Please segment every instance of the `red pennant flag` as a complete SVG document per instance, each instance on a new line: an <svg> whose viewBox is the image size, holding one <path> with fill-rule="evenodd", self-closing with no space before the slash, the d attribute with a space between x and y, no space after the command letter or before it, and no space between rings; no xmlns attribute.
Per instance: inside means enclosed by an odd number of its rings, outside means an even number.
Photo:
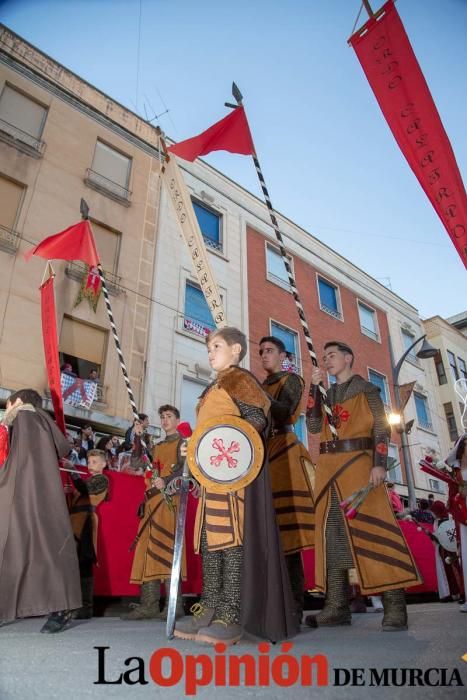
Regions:
<svg viewBox="0 0 467 700"><path fill-rule="evenodd" d="M43 338L45 362L56 422L61 431L66 434L65 423L61 390L61 381L59 363L59 356L55 306L54 287L54 279L53 275L49 273L49 278L40 286L41 298L41 311Z"/></svg>
<svg viewBox="0 0 467 700"><path fill-rule="evenodd" d="M199 135L170 146L167 150L191 162L201 155L205 155L213 151L223 150L244 155L251 155L255 153L253 142L244 109L240 105L224 118L213 125Z"/></svg>
<svg viewBox="0 0 467 700"><path fill-rule="evenodd" d="M71 261L76 260L82 261L91 267L98 266L99 260L89 220L83 220L61 232L48 237L32 249L24 253L27 261L33 254L50 260L55 259L59 259Z"/></svg>
<svg viewBox="0 0 467 700"><path fill-rule="evenodd" d="M451 145L424 77L394 4L393 0L389 0L375 16L369 19L363 27L350 38L349 42L355 51L386 120L402 152L446 229L464 264L467 268L467 200L463 183Z"/></svg>

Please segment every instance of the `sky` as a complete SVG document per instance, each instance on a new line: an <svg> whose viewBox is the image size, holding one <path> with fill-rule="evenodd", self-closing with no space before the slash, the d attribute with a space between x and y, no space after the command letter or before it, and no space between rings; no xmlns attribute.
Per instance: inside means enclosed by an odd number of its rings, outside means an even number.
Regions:
<svg viewBox="0 0 467 700"><path fill-rule="evenodd" d="M353 50L347 44L360 8L360 0L145 0L0 0L0 21L59 62L130 109L159 125L176 142L195 135L228 113L223 102L231 100L232 79L240 87L256 147L274 208L418 308L423 319L437 314L445 318L467 309L467 273L443 226L400 151L382 115ZM396 5L449 137L464 181L467 173L467 0L399 0ZM251 158L216 152L205 160L254 194L262 196ZM375 11L381 5L369 0ZM357 27L364 23L363 10Z"/></svg>

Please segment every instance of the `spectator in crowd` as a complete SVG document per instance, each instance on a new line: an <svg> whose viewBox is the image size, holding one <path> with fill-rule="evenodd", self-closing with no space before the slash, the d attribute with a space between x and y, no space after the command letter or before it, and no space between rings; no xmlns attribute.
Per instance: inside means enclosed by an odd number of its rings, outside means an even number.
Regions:
<svg viewBox="0 0 467 700"><path fill-rule="evenodd" d="M90 370L88 377L88 381L92 381L99 382L99 377L98 370L95 368L94 368Z"/></svg>
<svg viewBox="0 0 467 700"><path fill-rule="evenodd" d="M431 493L429 494L428 495L429 508L431 511L434 501L434 494Z"/></svg>
<svg viewBox="0 0 467 700"><path fill-rule="evenodd" d="M83 427L80 431L80 448L79 457L82 464L86 464L87 460L87 452L95 447L94 440L94 436L92 426L88 424Z"/></svg>
<svg viewBox="0 0 467 700"><path fill-rule="evenodd" d="M138 424L142 425L142 434L146 431L149 425L149 419L147 415L148 414L140 413L137 419L135 418L132 425L126 432L124 442L120 447L120 451L130 452L132 449L136 433L136 425ZM139 435L141 433L138 428Z"/></svg>
<svg viewBox="0 0 467 700"><path fill-rule="evenodd" d="M419 507L415 510L411 511L410 514L414 520L421 523L434 524L434 517L430 510L430 505L428 499L421 499L419 502Z"/></svg>
<svg viewBox="0 0 467 700"><path fill-rule="evenodd" d="M395 490L394 483L390 482L387 482L388 493L392 509L395 514L403 512L404 508L400 497Z"/></svg>
<svg viewBox="0 0 467 700"><path fill-rule="evenodd" d="M106 435L101 437L98 441L96 445L96 449L104 452L106 457L106 464L107 468L112 469L115 465L115 451L112 451L113 447L112 436Z"/></svg>

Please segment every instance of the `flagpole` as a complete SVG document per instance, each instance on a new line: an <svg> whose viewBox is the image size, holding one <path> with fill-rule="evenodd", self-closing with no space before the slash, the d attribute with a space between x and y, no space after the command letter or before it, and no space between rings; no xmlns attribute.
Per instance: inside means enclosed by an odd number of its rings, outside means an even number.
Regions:
<svg viewBox="0 0 467 700"><path fill-rule="evenodd" d="M314 367L318 367L317 357L314 348L308 323L306 319L302 303L299 296L296 284L287 255L282 235L279 228L276 216L269 194L258 158L255 149L252 156L265 200L278 243L281 256L285 266L289 280L293 297L294 298L311 361ZM322 381L318 386L322 399L322 403L327 416L330 430L334 441L338 439L338 434L334 424L332 410ZM239 107L241 106L243 98L237 86L233 82L232 89L232 93ZM312 393L312 385L310 385L310 396ZM227 104L227 106L234 107L234 105Z"/></svg>
<svg viewBox="0 0 467 700"><path fill-rule="evenodd" d="M139 415L133 392L131 386L117 331L110 302L109 295L103 269L100 261L97 265L97 267L101 283L107 312L114 340L120 364L133 414L135 420L139 419ZM89 208L84 199L81 199L80 211L83 219L89 219Z"/></svg>

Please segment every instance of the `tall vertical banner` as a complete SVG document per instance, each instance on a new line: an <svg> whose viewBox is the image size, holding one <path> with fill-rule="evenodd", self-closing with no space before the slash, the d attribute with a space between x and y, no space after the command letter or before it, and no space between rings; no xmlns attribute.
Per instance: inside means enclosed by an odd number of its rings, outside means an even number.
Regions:
<svg viewBox="0 0 467 700"><path fill-rule="evenodd" d="M59 363L58 344L56 321L54 290L54 276L52 275L40 286L41 300L41 311L44 352L47 371L48 382L51 394L51 398L54 409L56 423L62 432L66 434L65 423L61 390L61 380Z"/></svg>
<svg viewBox="0 0 467 700"><path fill-rule="evenodd" d="M162 177L171 201L182 233L187 245L201 289L211 312L216 327L223 327L227 325L226 316L221 296L210 265L206 248L193 208L188 190L184 182L174 156L170 154L167 161L163 163Z"/></svg>
<svg viewBox="0 0 467 700"><path fill-rule="evenodd" d="M445 227L465 266L467 267L467 199L461 175L451 145L426 82L393 1L389 0L363 27L350 38L349 42L354 49L386 120L402 152Z"/></svg>

